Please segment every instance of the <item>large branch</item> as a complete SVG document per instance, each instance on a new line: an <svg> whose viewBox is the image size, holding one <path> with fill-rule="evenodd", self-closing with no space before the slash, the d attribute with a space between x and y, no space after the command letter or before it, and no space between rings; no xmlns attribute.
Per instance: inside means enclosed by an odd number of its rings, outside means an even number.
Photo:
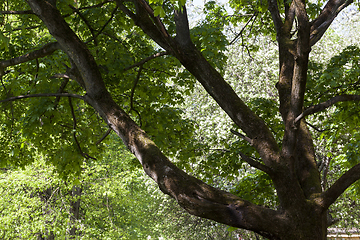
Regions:
<svg viewBox="0 0 360 240"><path fill-rule="evenodd" d="M352 0L330 0L325 6L319 16L312 22L311 31L311 46L312 46L321 39L321 38L333 21L340 12L354 1Z"/></svg>
<svg viewBox="0 0 360 240"><path fill-rule="evenodd" d="M330 205L336 201L336 200L347 188L360 179L360 164L357 164L340 177L329 189L322 194L319 198L315 199L318 204L324 209L322 210L327 210Z"/></svg>
<svg viewBox="0 0 360 240"><path fill-rule="evenodd" d="M316 105L312 106L308 108L297 117L296 116L295 123L296 123L302 119L303 118L311 114L322 111L338 102L351 101L360 101L360 95L338 95L340 96L336 96L326 101Z"/></svg>
<svg viewBox="0 0 360 240"><path fill-rule="evenodd" d="M202 217L208 218L228 225L252 230L256 232L268 232L277 237L287 226L287 219L279 213L265 207L255 205L231 194L212 187L197 179L188 175L178 168L165 157L159 149L143 130L139 128L133 120L114 102L110 94L106 89L99 71L94 59L87 48L69 27L65 22L56 8L44 1L40 0L27 0L34 12L39 15L46 25L50 32L58 41L67 54L75 63L84 79L87 93L84 97L104 119L111 128L119 135L130 150L139 160L147 174L156 181L162 191L170 195L177 200L180 205L192 214Z"/></svg>
<svg viewBox="0 0 360 240"><path fill-rule="evenodd" d="M173 52L175 56L190 73L192 73L205 89L234 122L238 126L244 131L249 138L253 139L253 145L257 150L266 165L271 166L278 158L278 146L272 134L262 119L257 116L239 97L228 83L224 79L220 74L205 58L198 50L190 39L180 44L177 43L177 41L172 44ZM188 23L186 11L177 11L175 17L175 21L178 39L188 39Z"/></svg>

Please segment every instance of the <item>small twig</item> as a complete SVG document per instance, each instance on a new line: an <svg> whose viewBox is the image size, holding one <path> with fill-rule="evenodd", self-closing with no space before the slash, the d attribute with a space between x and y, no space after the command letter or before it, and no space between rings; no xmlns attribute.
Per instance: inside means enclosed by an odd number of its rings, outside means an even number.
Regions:
<svg viewBox="0 0 360 240"><path fill-rule="evenodd" d="M64 79L58 91L56 92L59 93L63 93L66 86L69 81L69 78L65 77L64 78ZM59 95L58 98L57 96L54 102L54 109L56 109L58 104L60 100L60 99Z"/></svg>
<svg viewBox="0 0 360 240"><path fill-rule="evenodd" d="M143 65L140 65L137 75L132 88L131 90L130 99L130 112L133 108L133 100L135 89L137 85L140 78L142 69L143 69Z"/></svg>
<svg viewBox="0 0 360 240"><path fill-rule="evenodd" d="M306 121L304 122L318 132L323 132L327 130L329 130L329 128L323 129L322 130L313 125Z"/></svg>
<svg viewBox="0 0 360 240"><path fill-rule="evenodd" d="M96 145L100 144L110 133L112 129L110 127L100 140L99 140L94 144Z"/></svg>
<svg viewBox="0 0 360 240"><path fill-rule="evenodd" d="M82 156L86 158L90 158L94 160L96 160L96 158L92 157L88 154L83 152L80 145L79 141L77 139L76 134L76 130L77 122L74 110L72 103L71 97L68 97L70 107L73 120L73 137L79 151Z"/></svg>
<svg viewBox="0 0 360 240"><path fill-rule="evenodd" d="M242 37L243 32L247 26L253 18L255 16L256 18L257 12L255 12L255 13L251 15L250 19L248 20L244 26L240 31L230 43L229 45L232 45L241 35ZM254 21L256 19L255 17Z"/></svg>
<svg viewBox="0 0 360 240"><path fill-rule="evenodd" d="M0 14L36 14L31 10L24 10L22 11L0 11Z"/></svg>
<svg viewBox="0 0 360 240"><path fill-rule="evenodd" d="M110 2L113 2L113 0L106 0L108 1L101 2L101 3L89 6L78 8L78 10L81 10L94 8L101 7L106 4Z"/></svg>
<svg viewBox="0 0 360 240"><path fill-rule="evenodd" d="M110 22L113 18L118 8L119 7L115 7L115 8L111 14L110 18L108 20L103 26L96 34L93 38L86 42L87 43L93 40L95 40L95 38L96 38L102 33L105 28Z"/></svg>
<svg viewBox="0 0 360 240"><path fill-rule="evenodd" d="M124 67L124 71L126 71L138 66L142 66L145 63L155 58L159 57L170 54L167 52L169 51L164 51L166 52L160 52L152 55L144 59L139 62L125 68Z"/></svg>
<svg viewBox="0 0 360 240"><path fill-rule="evenodd" d="M234 130L230 130L230 132L239 137L250 143L251 146L253 141L252 140L252 139Z"/></svg>
<svg viewBox="0 0 360 240"><path fill-rule="evenodd" d="M93 36L91 40L94 40L94 44L97 45L98 45L94 28L91 26L89 22L85 17L79 10L79 9L76 8L70 4L68 6L75 12L77 13L87 26L90 31L92 35Z"/></svg>
<svg viewBox="0 0 360 240"><path fill-rule="evenodd" d="M39 94L35 94L21 95L13 97L8 98L3 100L0 100L0 103L6 102L13 101L21 99L37 97L69 97L76 98L84 100L84 97L80 95L68 93L43 93Z"/></svg>

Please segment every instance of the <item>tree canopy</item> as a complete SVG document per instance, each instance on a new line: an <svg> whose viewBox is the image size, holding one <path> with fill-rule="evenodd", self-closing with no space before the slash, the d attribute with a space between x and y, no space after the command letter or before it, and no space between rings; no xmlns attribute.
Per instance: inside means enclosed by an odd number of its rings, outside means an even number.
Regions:
<svg viewBox="0 0 360 240"><path fill-rule="evenodd" d="M0 65L1 93L1 144L8 147L0 150L2 167L14 166L25 167L41 155L62 177L79 176L85 164L98 161L109 146L109 132L114 132L139 161L145 171L158 185L161 191L173 197L179 205L191 214L237 228L249 229L270 239L326 239L329 207L351 186L354 194L358 194L360 174L359 139L359 47L354 45L339 50L326 62L309 56L314 48L328 47L321 40L333 22L344 9L356 7L351 0L313 1L229 1L231 13L222 5L212 1L205 4L203 18L199 21L189 23L185 1L172 1L118 0L112 1L28 0L2 2L0 43L2 48ZM226 57L240 58L244 55L269 48L265 44L270 39L277 47L272 56L277 55L278 72L260 69L251 61L233 61L226 67ZM232 121L227 132L214 133L223 119ZM205 120L220 110L228 116L220 115L210 123ZM231 46L237 42L243 50L227 54ZM210 104L210 100L197 92L205 91L218 105ZM242 74L241 67L251 66L252 74ZM252 190L266 195L254 197ZM225 185L216 178L230 180ZM257 85L258 89L250 88L248 83ZM251 173L246 176L244 164ZM330 174L334 177L329 182L326 176ZM230 67L234 69L230 72L224 70Z"/></svg>

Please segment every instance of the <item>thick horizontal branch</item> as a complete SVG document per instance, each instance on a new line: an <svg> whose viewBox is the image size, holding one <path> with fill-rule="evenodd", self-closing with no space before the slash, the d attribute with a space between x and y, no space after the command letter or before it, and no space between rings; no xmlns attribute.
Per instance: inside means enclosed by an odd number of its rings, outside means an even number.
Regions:
<svg viewBox="0 0 360 240"><path fill-rule="evenodd" d="M335 202L338 197L351 185L360 179L360 163L353 167L344 174L326 191L322 194L320 198L316 199L316 200L321 206L324 210L328 210L327 209L331 204Z"/></svg>
<svg viewBox="0 0 360 240"><path fill-rule="evenodd" d="M170 54L166 51L164 52L160 52L152 55L132 65L125 68L124 67L124 71L126 71L135 67L140 66L149 61L155 58L167 55Z"/></svg>
<svg viewBox="0 0 360 240"><path fill-rule="evenodd" d="M34 94L22 95L12 97L2 100L0 100L0 103L13 101L22 99L38 97L69 97L76 98L84 100L84 97L80 95L67 93L42 93L38 94Z"/></svg>
<svg viewBox="0 0 360 240"><path fill-rule="evenodd" d="M4 68L3 69L10 66L18 65L18 64L33 60L38 58L42 58L51 54L55 51L59 49L60 49L60 45L56 42L52 42L47 44L41 48L32 52L28 53L18 57L7 60L0 61L0 68Z"/></svg>
<svg viewBox="0 0 360 240"><path fill-rule="evenodd" d="M322 111L338 102L351 101L359 101L360 99L360 95L340 95L335 97L334 97L325 102L321 103L317 105L312 106L308 108L295 119L295 123L296 123L306 116L307 116L314 113Z"/></svg>

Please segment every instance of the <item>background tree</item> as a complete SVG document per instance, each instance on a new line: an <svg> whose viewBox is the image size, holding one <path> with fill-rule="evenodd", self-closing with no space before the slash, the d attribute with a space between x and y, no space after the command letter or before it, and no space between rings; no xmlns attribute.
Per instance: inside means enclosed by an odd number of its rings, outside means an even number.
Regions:
<svg viewBox="0 0 360 240"><path fill-rule="evenodd" d="M333 75L325 71L319 79L308 77L309 55L312 46L319 41L339 12L350 5L352 1L329 0L321 10L322 2L314 4L299 0L278 2L274 1L263 2L231 1L236 18L226 21L226 11L212 2L207 13L208 18L190 31L184 2L111 1L86 3L81 2L28 0L28 5L21 2L7 3L3 23L2 45L5 50L1 64L2 88L4 106L2 142L11 146L10 150L1 151L7 164L14 163L20 166L28 165L36 150L48 155L49 159L64 176L72 172L80 172L83 159L96 159L96 144L106 130L97 116L96 111L111 129L121 137L125 144L139 160L147 174L156 181L162 191L171 196L185 209L192 214L232 226L251 230L271 239L326 239L327 210L343 192L360 178L360 166L358 161L350 161L344 170L344 174L327 189L322 188L320 175L317 167L312 137L304 118L338 102L360 100L357 87L336 90L337 79L348 79L356 87L356 70L359 59L345 58L350 55L344 52L345 61L333 61L327 67ZM210 186L178 169L162 152L173 158L193 158L202 154L201 146L189 140L194 131L191 121L181 118L181 112L175 106L183 101L182 95L190 93L194 83L189 73L197 80L232 120L237 129L234 133L247 143L247 151L237 151L243 160L263 173L275 188L278 206L270 208L235 195ZM242 101L222 76L223 51L227 42L222 30L228 23L236 24L242 21L250 23L251 35L269 35L277 40L279 59L279 80L277 84L280 116L283 124L283 131L271 131L272 123L262 111L254 111ZM323 90L325 99L318 97L313 105L308 108L307 85L321 86L321 82L326 84ZM14 101L23 98L31 98L26 102ZM183 152L194 152L190 156ZM356 52L356 47L348 50ZM68 97L66 102L60 97ZM277 119L273 114L269 119ZM34 51L38 44L43 45Z"/></svg>

